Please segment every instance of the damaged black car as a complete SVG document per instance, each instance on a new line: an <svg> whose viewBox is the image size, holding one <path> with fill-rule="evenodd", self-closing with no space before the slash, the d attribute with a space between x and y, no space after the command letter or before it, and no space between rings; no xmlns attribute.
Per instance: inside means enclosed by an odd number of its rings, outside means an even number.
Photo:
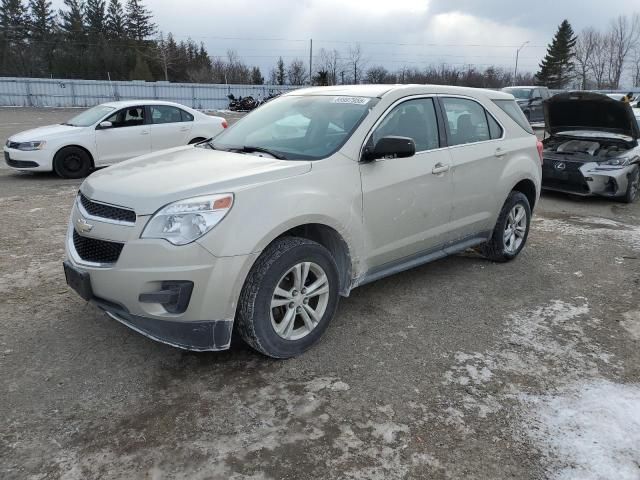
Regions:
<svg viewBox="0 0 640 480"><path fill-rule="evenodd" d="M631 106L598 93L586 92L570 92L556 95L544 102L545 129L549 136L543 140L544 149L543 153L542 188L584 196L595 195L613 198L630 203L637 197L640 180L640 149L638 142L640 131Z"/></svg>

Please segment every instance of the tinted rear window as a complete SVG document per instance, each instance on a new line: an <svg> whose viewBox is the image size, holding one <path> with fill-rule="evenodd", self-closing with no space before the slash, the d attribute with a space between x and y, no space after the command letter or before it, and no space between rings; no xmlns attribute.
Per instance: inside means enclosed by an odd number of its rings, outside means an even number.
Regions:
<svg viewBox="0 0 640 480"><path fill-rule="evenodd" d="M492 100L498 106L513 120L528 133L534 134L534 132L526 117L520 108L514 100Z"/></svg>

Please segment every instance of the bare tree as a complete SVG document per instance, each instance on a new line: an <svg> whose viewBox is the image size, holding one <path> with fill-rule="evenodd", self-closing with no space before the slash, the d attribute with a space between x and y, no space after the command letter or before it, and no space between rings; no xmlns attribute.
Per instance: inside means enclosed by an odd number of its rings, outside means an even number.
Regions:
<svg viewBox="0 0 640 480"><path fill-rule="evenodd" d="M353 83L358 84L364 75L364 70L368 61L364 57L362 49L359 43L356 43L354 47L349 47L347 62L347 65L353 75Z"/></svg>
<svg viewBox="0 0 640 480"><path fill-rule="evenodd" d="M327 81L329 85L334 85L338 83L338 75L341 63L339 52L335 49L331 50L326 50L322 48L319 53L318 58L316 62L319 67L319 71L327 72Z"/></svg>
<svg viewBox="0 0 640 480"><path fill-rule="evenodd" d="M588 66L595 82L595 86L600 89L608 87L608 80L610 67L611 43L611 37L607 33L606 35L596 31L594 34L594 46L593 51L588 63Z"/></svg>
<svg viewBox="0 0 640 480"><path fill-rule="evenodd" d="M601 36L594 28L590 27L583 30L580 34L576 43L575 50L575 56L576 74L580 84L580 88L584 90L588 88L593 58L599 41L601 41Z"/></svg>
<svg viewBox="0 0 640 480"><path fill-rule="evenodd" d="M291 85L303 85L306 81L308 77L307 69L304 62L299 59L293 59L287 68L287 76L288 80Z"/></svg>
<svg viewBox="0 0 640 480"><path fill-rule="evenodd" d="M631 71L633 86L640 87L640 42L634 50L634 54L632 60Z"/></svg>
<svg viewBox="0 0 640 480"><path fill-rule="evenodd" d="M610 39L610 55L609 81L611 88L618 89L620 85L620 80L622 76L626 62L630 54L640 38L640 14L635 13L630 19L624 15L617 17L611 24L609 33Z"/></svg>

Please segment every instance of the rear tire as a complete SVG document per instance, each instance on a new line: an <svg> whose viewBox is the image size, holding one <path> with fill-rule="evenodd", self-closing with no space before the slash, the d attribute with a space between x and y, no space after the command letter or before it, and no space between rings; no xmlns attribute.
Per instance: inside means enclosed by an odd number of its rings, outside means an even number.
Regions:
<svg viewBox="0 0 640 480"><path fill-rule="evenodd" d="M53 167L56 174L63 178L76 179L86 177L90 172L92 168L92 163L90 155L84 150L78 147L64 147L54 156Z"/></svg>
<svg viewBox="0 0 640 480"><path fill-rule="evenodd" d="M488 242L481 247L481 253L490 260L497 262L506 262L515 258L525 246L528 236L531 218L531 210L529 202L527 198L523 193L516 191L511 191L503 206L495 226L492 236Z"/></svg>
<svg viewBox="0 0 640 480"><path fill-rule="evenodd" d="M338 272L336 264L330 252L320 244L307 239L295 237L283 237L270 244L257 260L247 277L240 296L236 321L236 329L243 339L254 349L273 358L290 358L302 354L319 340L335 313L338 301Z"/></svg>
<svg viewBox="0 0 640 480"><path fill-rule="evenodd" d="M628 185L625 194L621 199L624 203L633 203L637 197L638 192L640 185L640 169L636 165L629 174L628 177Z"/></svg>

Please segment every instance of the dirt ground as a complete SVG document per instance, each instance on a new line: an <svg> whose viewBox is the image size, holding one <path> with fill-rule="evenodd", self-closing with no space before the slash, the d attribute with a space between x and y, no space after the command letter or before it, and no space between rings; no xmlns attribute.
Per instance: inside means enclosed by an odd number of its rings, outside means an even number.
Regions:
<svg viewBox="0 0 640 480"><path fill-rule="evenodd" d="M528 245L519 258L508 264L493 264L469 251L359 288L341 302L337 315L320 344L300 358L280 362L262 357L237 340L226 353L187 353L152 341L116 323L67 288L62 270L63 242L70 208L80 182L59 179L52 174L20 174L1 166L0 175L1 242L0 249L0 479L443 479L640 478L639 394L640 370L640 202L630 205L597 199L579 199L545 193L535 213ZM74 111L2 108L0 112L0 139L34 126L65 121Z"/></svg>

